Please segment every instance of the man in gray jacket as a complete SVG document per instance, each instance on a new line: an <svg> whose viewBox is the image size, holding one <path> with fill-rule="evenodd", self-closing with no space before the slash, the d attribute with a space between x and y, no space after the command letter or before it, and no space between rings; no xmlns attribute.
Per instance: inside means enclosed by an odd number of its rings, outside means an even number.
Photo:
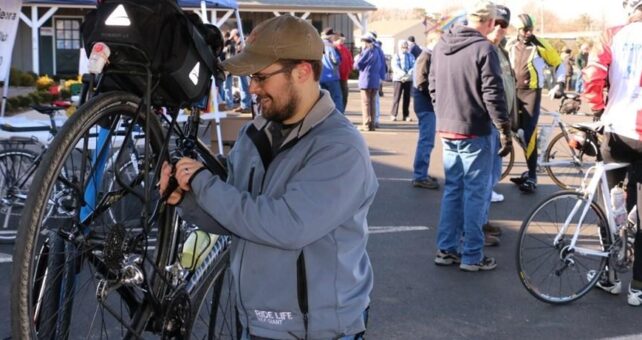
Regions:
<svg viewBox="0 0 642 340"><path fill-rule="evenodd" d="M249 36L243 52L225 61L224 68L231 73L250 76L250 92L257 96L261 114L242 129L228 160L229 173L227 183L205 169L201 163L188 158L181 159L175 166L175 176L180 186L170 197L168 203L178 204L182 217L209 232L231 234L233 238L231 253L231 270L240 320L246 339L361 339L365 330L366 312L373 283L373 275L366 249L368 225L366 217L378 186L366 143L356 129L336 108L328 92L318 88L324 44L312 25L296 17L285 15L260 23ZM161 191L165 190L172 168L165 164L161 180Z"/></svg>
<svg viewBox="0 0 642 340"><path fill-rule="evenodd" d="M501 134L501 145L500 154L507 154L512 146L510 125L507 114L506 101L502 82L500 64L496 49L485 36L495 28L496 7L491 1L483 0L477 2L467 13L468 26L456 26L443 35L433 50L432 63L429 75L429 87L437 119L437 130L442 138L445 175L444 192L441 207L437 239L438 252L434 261L438 265L459 264L460 269L466 271L493 270L496 266L495 258L483 256L484 239L482 227L484 216L482 207L486 206L490 195L491 155L493 122Z"/></svg>

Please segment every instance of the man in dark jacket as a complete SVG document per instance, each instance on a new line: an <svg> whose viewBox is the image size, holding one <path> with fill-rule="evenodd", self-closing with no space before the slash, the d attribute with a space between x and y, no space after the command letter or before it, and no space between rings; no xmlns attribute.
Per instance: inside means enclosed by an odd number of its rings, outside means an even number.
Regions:
<svg viewBox="0 0 642 340"><path fill-rule="evenodd" d="M417 45L415 41L415 37L413 36L409 36L407 40L409 44L409 51L415 58L416 59L418 58L422 51L422 48Z"/></svg>
<svg viewBox="0 0 642 340"><path fill-rule="evenodd" d="M466 271L493 270L496 266L495 259L483 255L484 236L482 231L483 215L479 208L485 206L489 196L491 168L491 134L493 122L501 134L500 155L508 153L512 148L510 124L507 113L506 99L502 81L500 64L497 50L485 36L493 30L495 24L496 6L488 0L482 0L475 3L468 13L466 26L456 26L442 36L434 49L429 76L429 88L437 117L437 128L442 139L445 182L437 238L438 251L434 261L438 265L460 264L460 269Z"/></svg>

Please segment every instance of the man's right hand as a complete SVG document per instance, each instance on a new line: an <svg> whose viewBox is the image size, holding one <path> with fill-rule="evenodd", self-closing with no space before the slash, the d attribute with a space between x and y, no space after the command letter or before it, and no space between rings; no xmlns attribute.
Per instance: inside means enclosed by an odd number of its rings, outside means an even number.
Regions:
<svg viewBox="0 0 642 340"><path fill-rule="evenodd" d="M174 167L167 162L164 162L161 171L161 175L159 185L159 190L162 197L166 197L165 193L170 185L170 179L174 177L173 170ZM173 191L167 196L167 203L171 205L175 205L179 204L183 197L184 191L176 184L174 189L169 188ZM176 179L173 180L176 181Z"/></svg>
<svg viewBox="0 0 642 340"><path fill-rule="evenodd" d="M499 157L503 157L507 155L512 151L513 147L512 138L511 133L509 128L508 131L500 131L500 148L498 152Z"/></svg>

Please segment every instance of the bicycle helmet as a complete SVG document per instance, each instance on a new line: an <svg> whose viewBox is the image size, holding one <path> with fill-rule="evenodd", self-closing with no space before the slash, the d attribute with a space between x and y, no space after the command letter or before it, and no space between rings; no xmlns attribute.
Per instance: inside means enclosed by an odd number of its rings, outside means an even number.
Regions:
<svg viewBox="0 0 642 340"><path fill-rule="evenodd" d="M532 16L528 14L519 14L518 17L517 29L528 29L532 30L534 26L534 20ZM638 1L642 2L642 0Z"/></svg>
<svg viewBox="0 0 642 340"><path fill-rule="evenodd" d="M623 6L625 10L627 15L630 16L634 13L635 10L642 6L642 0L623 0Z"/></svg>

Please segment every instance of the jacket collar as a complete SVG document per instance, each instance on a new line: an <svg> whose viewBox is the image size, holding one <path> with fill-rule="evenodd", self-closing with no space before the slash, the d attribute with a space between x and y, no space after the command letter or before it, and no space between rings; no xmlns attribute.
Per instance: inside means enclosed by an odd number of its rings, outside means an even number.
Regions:
<svg viewBox="0 0 642 340"><path fill-rule="evenodd" d="M295 139L300 139L305 135L313 128L321 123L330 116L331 113L335 111L335 105L330 96L328 91L320 89L320 96L318 100L312 108L304 118L299 126L291 131L284 141L282 145L285 145ZM272 138L269 127L272 123L259 115L253 120L253 124L257 130L264 130L270 141L272 143Z"/></svg>

